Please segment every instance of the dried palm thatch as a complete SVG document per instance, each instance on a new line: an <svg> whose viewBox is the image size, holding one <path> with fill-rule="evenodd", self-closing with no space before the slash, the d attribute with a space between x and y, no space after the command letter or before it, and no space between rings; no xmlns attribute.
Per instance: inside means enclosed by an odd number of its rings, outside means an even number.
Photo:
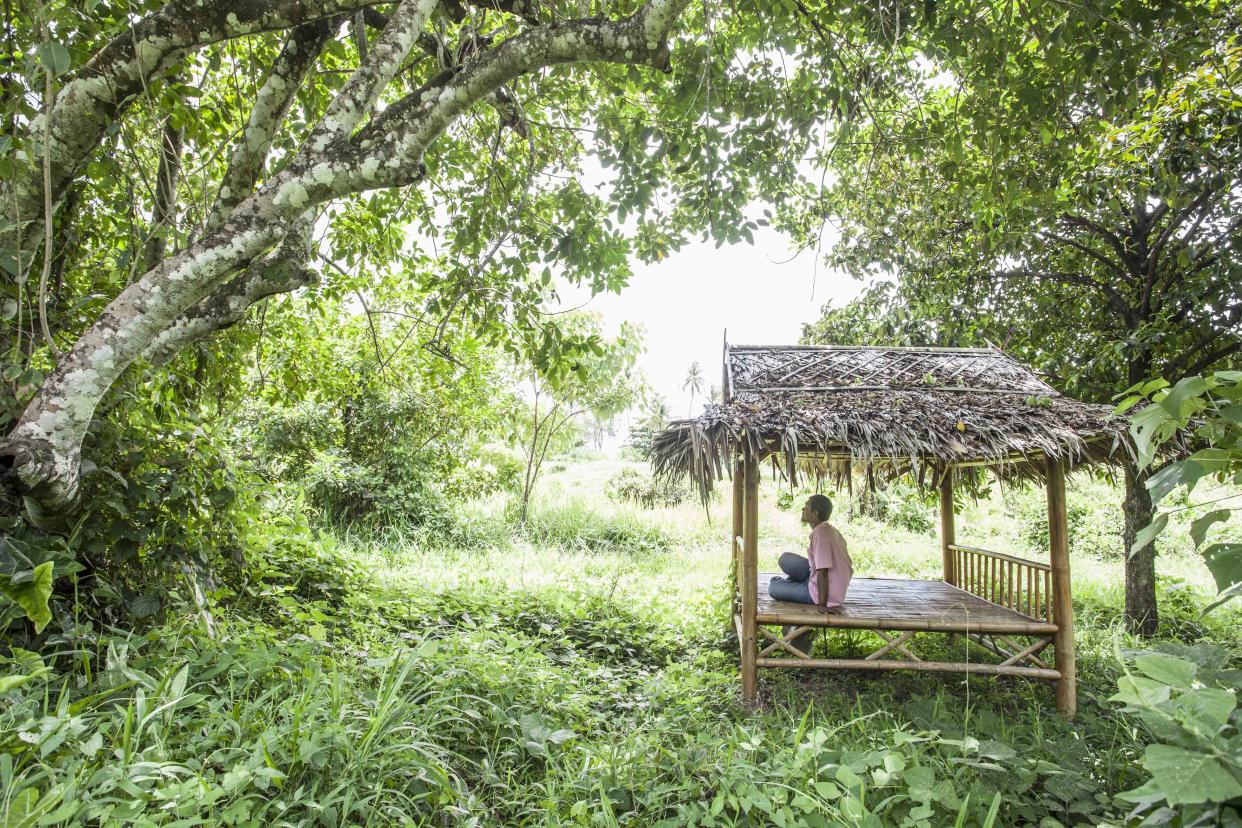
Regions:
<svg viewBox="0 0 1242 828"><path fill-rule="evenodd" d="M1114 418L1108 406L1080 402L1059 394L1027 368L997 349L848 347L842 346L726 346L724 404L712 404L696 419L674 421L653 439L654 465L658 475L692 475L705 497L735 458L771 459L794 483L800 468L820 477L865 469L869 477L914 473L922 484L930 471L951 467L990 467L1004 478L1042 478L1045 457L1058 458L1070 467L1099 462L1120 462L1126 444L1125 422Z"/></svg>

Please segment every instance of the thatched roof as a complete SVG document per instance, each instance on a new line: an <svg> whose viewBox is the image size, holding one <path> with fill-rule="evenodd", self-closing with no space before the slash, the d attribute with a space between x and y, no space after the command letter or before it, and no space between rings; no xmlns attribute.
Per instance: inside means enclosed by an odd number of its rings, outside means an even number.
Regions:
<svg viewBox="0 0 1242 828"><path fill-rule="evenodd" d="M653 440L654 460L658 474L691 474L705 492L726 473L734 457L772 458L795 480L800 462L815 457L817 474L852 468L882 469L888 474L912 471L922 479L929 469L950 466L991 466L1003 476L1040 478L1045 457L1056 457L1071 465L1118 460L1125 437L1124 421L1113 417L1109 406L1079 402L1058 393L1028 369L998 349L857 347L851 346L724 346L724 403L708 405L701 417L673 422Z"/></svg>

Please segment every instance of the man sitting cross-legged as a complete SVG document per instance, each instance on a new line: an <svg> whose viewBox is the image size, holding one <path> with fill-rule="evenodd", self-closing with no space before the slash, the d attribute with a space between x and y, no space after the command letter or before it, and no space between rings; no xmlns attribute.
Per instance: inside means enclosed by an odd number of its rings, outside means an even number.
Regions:
<svg viewBox="0 0 1242 828"><path fill-rule="evenodd" d="M845 540L839 531L828 522L832 509L832 502L826 496L817 494L810 497L803 508L801 520L812 528L806 557L791 553L781 554L779 564L786 577L775 576L769 583L769 595L777 600L814 604L821 613L838 613L844 601L853 571Z"/></svg>
<svg viewBox="0 0 1242 828"><path fill-rule="evenodd" d="M852 575L852 564L845 540L837 529L827 522L832 512L832 503L826 496L817 494L808 499L802 511L801 520L812 528L806 557L787 552L780 555L779 564L786 577L776 576L769 583L769 594L774 599L815 605L821 613L839 613ZM791 645L801 652L808 654L813 643L813 631L808 630L790 641ZM782 635L789 635L790 627L782 629Z"/></svg>

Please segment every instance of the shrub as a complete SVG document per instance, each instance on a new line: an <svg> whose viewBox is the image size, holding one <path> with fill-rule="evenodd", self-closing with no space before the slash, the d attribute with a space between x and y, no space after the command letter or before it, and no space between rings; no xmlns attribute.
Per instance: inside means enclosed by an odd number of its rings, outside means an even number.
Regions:
<svg viewBox="0 0 1242 828"><path fill-rule="evenodd" d="M652 522L643 515L624 507L604 511L580 498L572 498L554 503L539 500L529 511L526 523L522 530L529 540L534 543L588 551L619 551L631 553L644 553L665 550L671 546L672 540L666 530Z"/></svg>
<svg viewBox="0 0 1242 828"><path fill-rule="evenodd" d="M446 530L452 525L453 517L445 496L422 476L390 474L373 466L361 464L335 452L322 452L310 467L304 484L308 502L329 525L376 527L395 524L423 527L433 532Z"/></svg>
<svg viewBox="0 0 1242 828"><path fill-rule="evenodd" d="M932 515L932 499L936 495L929 490L921 491L917 487L901 481L894 481L871 492L861 492L855 495L854 505L861 513L894 526L916 533L931 533L935 525Z"/></svg>
<svg viewBox="0 0 1242 828"><path fill-rule="evenodd" d="M608 497L615 501L623 501L637 504L645 508L668 507L679 505L689 499L690 492L683 482L664 477L659 478L632 468L626 468L613 475L606 484L605 490Z"/></svg>
<svg viewBox="0 0 1242 828"><path fill-rule="evenodd" d="M1073 549L1104 559L1115 558L1122 550L1122 516L1119 504L1097 491L1098 483L1080 479L1071 482L1066 508L1070 544ZM1005 486L1003 497L1006 511L1016 519L1019 529L1019 536L1030 551L1043 554L1049 547L1048 523L1046 497L1041 489L1029 485Z"/></svg>
<svg viewBox="0 0 1242 828"><path fill-rule="evenodd" d="M1123 704L1125 711L1140 721L1155 741L1146 746L1141 763L1151 777L1144 785L1119 795L1119 799L1136 804L1132 817L1150 812L1143 824L1236 825L1242 822L1242 737L1238 732L1237 694L1242 687L1238 671L1229 669L1230 652L1208 645L1163 644L1157 651L1138 654L1126 659L1126 671L1118 683L1118 692L1109 700Z"/></svg>

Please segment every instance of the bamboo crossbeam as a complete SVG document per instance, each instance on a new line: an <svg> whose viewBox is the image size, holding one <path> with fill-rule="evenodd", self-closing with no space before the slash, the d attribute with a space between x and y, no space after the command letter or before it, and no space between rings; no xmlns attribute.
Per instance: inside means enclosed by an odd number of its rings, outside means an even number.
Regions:
<svg viewBox="0 0 1242 828"><path fill-rule="evenodd" d="M969 633L965 636L971 641L993 654L1003 659L1009 659L1013 655L994 643L989 641L979 634L973 633Z"/></svg>
<svg viewBox="0 0 1242 828"><path fill-rule="evenodd" d="M1018 651L1002 664L1006 665L1024 660L1030 661L1040 668L1046 668L1046 664L1037 658L1037 654L1052 643L1052 637L1047 637L1042 639L1038 639L1025 648ZM1006 636L998 636L1007 646L1017 649L1019 644Z"/></svg>
<svg viewBox="0 0 1242 828"><path fill-rule="evenodd" d="M893 649L897 649L913 661L919 662L923 661L902 645L917 635L917 631L909 631L890 637L883 632L876 629L875 634L887 642L887 643L864 658L868 661L877 660Z"/></svg>
<svg viewBox="0 0 1242 828"><path fill-rule="evenodd" d="M1038 634L1049 634L1056 631L1055 625L1038 621L1001 621L992 619L976 620L968 618L939 620L899 617L822 615L818 619L811 615L816 610L809 608L799 613L771 612L763 611L758 614L758 624L806 624L815 627L876 630L912 630L932 632L970 632L1003 633L1023 635Z"/></svg>
<svg viewBox="0 0 1242 828"><path fill-rule="evenodd" d="M729 350L739 352L775 350L780 351L897 351L905 353L957 353L983 356L992 355L1004 355L997 348L987 347L899 346L809 345L775 345L753 344L747 345L729 344Z"/></svg>
<svg viewBox="0 0 1242 828"><path fill-rule="evenodd" d="M760 667L800 667L826 669L865 670L911 670L925 672L942 672L1017 676L1056 680L1061 678L1056 670L1011 665L1007 666L976 663L877 660L869 661L862 659L809 659L759 658L756 665Z"/></svg>
<svg viewBox="0 0 1242 828"><path fill-rule="evenodd" d="M759 632L763 637L773 642L758 653L760 657L767 656L778 648L782 648L797 657L803 659L810 658L807 654L792 645L792 641L804 633L816 629L809 626L794 627L787 635L777 636L760 626Z"/></svg>
<svg viewBox="0 0 1242 828"><path fill-rule="evenodd" d="M817 386L771 386L761 385L749 387L742 383L739 390L754 393L791 392L827 392L850 391L883 391L896 392L904 390L910 390L922 392L945 392L1032 396L1032 390L985 388L962 386L932 386L912 384L904 386L876 385L839 385Z"/></svg>

